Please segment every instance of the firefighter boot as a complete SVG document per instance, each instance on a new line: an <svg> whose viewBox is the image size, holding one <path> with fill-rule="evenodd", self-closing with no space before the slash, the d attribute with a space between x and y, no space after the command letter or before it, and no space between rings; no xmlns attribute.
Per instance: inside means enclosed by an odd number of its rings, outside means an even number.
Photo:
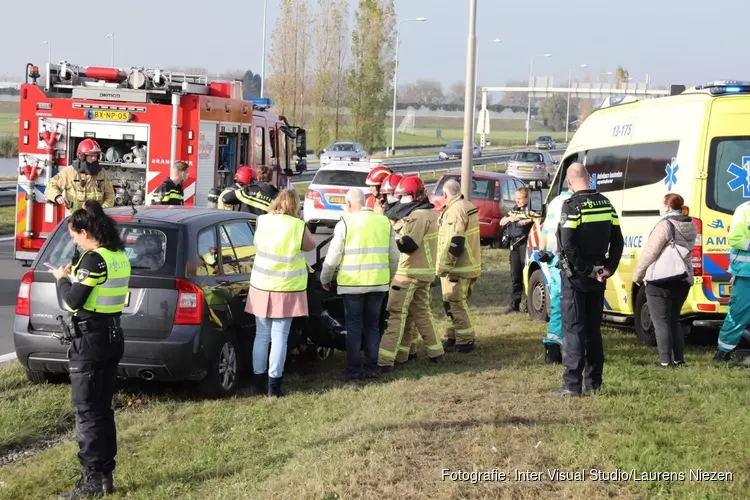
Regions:
<svg viewBox="0 0 750 500"><path fill-rule="evenodd" d="M545 362L547 364L562 364L562 355L561 348L560 344L554 343L544 343L546 353Z"/></svg>
<svg viewBox="0 0 750 500"><path fill-rule="evenodd" d="M102 484L103 490L104 495L109 495L113 494L115 490L114 486L113 477L113 472L111 471L103 474Z"/></svg>
<svg viewBox="0 0 750 500"><path fill-rule="evenodd" d="M58 496L58 500L69 500L89 498L98 498L104 495L103 475L100 473L84 470L81 477L77 483L76 487L73 491L62 494Z"/></svg>

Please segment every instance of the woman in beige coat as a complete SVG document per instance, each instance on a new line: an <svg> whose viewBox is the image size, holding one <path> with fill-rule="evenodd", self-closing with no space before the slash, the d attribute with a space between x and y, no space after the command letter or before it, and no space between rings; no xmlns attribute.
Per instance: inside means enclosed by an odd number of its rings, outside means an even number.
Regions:
<svg viewBox="0 0 750 500"><path fill-rule="evenodd" d="M684 365L684 334L680 321L680 312L692 285L693 279L691 256L697 233L695 225L691 218L687 216L688 210L682 197L677 194L670 193L664 197L662 209L662 218L655 226L649 236L646 245L633 274L633 281L638 284L643 284L648 268L655 263L671 240L670 225L674 230L675 243L683 257L687 276L683 279L657 284L645 282L647 302L651 319L654 326L661 366L666 367Z"/></svg>

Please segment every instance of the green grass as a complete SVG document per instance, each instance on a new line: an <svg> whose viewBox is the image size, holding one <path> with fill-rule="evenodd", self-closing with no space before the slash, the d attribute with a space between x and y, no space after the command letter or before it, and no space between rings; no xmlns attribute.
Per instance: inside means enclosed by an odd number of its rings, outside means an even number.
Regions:
<svg viewBox="0 0 750 500"><path fill-rule="evenodd" d="M665 370L656 367L656 350L637 344L632 333L607 329L605 339L607 358L604 390L597 396L574 400L554 398L550 393L560 386L561 367L543 365L541 341L546 325L530 321L526 315L500 316L507 303L510 283L507 251L484 250L484 271L471 301L478 333L478 351L469 355L451 355L442 366L426 362L423 350L419 359L397 369L393 377L376 383L344 386L330 380L345 368L345 355L339 354L308 373L288 367L285 380L288 397L276 401L249 395L246 389L236 398L219 401L194 400L189 388L170 393L151 385L128 384L116 399L119 439L116 498L296 499L551 498L745 498L750 487L750 468L746 460L750 434L746 421L747 372L739 369L717 369L710 366L710 348L689 346L685 369ZM72 424L67 385L29 386L19 365L0 369L0 442L4 449L62 435L62 441L0 470L0 498L44 498L70 487L77 471L76 446L69 434ZM567 472L585 469L687 472L691 469L733 472L733 481L560 481L457 483L440 478L442 470L499 471L560 469ZM441 331L445 325L439 296L433 293L433 306Z"/></svg>
<svg viewBox="0 0 750 500"><path fill-rule="evenodd" d="M19 127L17 120L18 120L18 113L8 112L0 112L0 132L7 132L18 133Z"/></svg>
<svg viewBox="0 0 750 500"><path fill-rule="evenodd" d="M0 235L5 235L13 233L15 228L15 205L12 206L0 207ZM0 179L1 181L6 179Z"/></svg>

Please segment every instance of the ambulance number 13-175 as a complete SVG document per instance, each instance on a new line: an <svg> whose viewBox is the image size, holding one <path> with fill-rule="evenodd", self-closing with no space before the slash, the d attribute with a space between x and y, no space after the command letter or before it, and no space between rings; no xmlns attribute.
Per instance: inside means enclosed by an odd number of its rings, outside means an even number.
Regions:
<svg viewBox="0 0 750 500"><path fill-rule="evenodd" d="M613 137L626 137L631 135L632 131L632 124L626 124L622 125L617 125L613 127Z"/></svg>

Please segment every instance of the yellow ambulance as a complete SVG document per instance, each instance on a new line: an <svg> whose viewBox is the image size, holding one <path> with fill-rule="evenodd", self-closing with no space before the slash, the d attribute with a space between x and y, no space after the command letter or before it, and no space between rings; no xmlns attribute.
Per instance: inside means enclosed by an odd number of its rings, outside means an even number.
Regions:
<svg viewBox="0 0 750 500"><path fill-rule="evenodd" d="M682 316L685 325L714 328L721 326L731 292L729 261L728 229L735 207L750 199L750 82L725 81L689 88L678 95L641 100L630 97L618 100L610 98L607 105L595 111L585 120L570 142L546 197L547 203L560 193L568 166L575 162L583 163L591 175L591 186L609 198L618 211L625 244L623 256L616 274L607 281L604 305L605 320L634 326L639 340L655 346L655 339L644 290L632 283L632 273L651 230L660 218L659 211L664 195L676 192L683 197L697 228L698 236L692 255L694 285L683 307ZM547 288L548 266L538 260L541 219L535 225L529 237L524 279L529 313L534 319L548 319Z"/></svg>

